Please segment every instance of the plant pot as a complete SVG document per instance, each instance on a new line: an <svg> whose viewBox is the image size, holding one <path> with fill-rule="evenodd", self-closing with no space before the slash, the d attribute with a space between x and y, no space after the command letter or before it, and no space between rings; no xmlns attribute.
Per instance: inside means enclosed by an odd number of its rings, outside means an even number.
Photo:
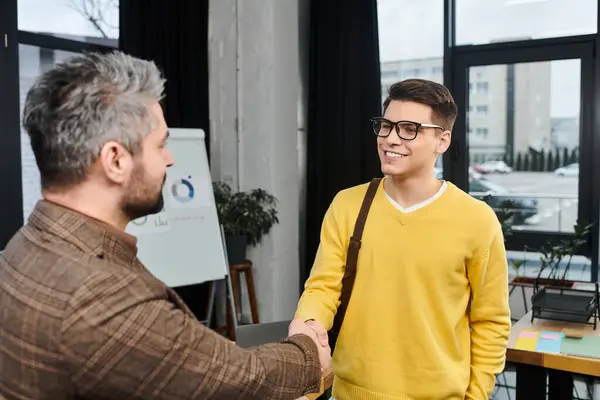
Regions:
<svg viewBox="0 0 600 400"><path fill-rule="evenodd" d="M226 235L226 243L228 260L230 265L242 264L246 262L247 239L246 235Z"/></svg>
<svg viewBox="0 0 600 400"><path fill-rule="evenodd" d="M512 279L510 283L511 285L522 286L534 286L535 278L519 276L517 276Z"/></svg>
<svg viewBox="0 0 600 400"><path fill-rule="evenodd" d="M572 288L575 282L564 280L554 279L529 277L517 276L511 280L510 284L518 286L533 286L537 283L538 286L548 286L560 288Z"/></svg>

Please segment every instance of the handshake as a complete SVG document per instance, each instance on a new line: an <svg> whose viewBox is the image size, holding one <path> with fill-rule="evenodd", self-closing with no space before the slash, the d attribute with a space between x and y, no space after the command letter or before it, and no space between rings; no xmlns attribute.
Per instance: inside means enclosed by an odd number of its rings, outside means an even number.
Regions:
<svg viewBox="0 0 600 400"><path fill-rule="evenodd" d="M329 344L328 336L327 332L322 324L314 320L304 321L300 319L294 319L290 324L288 330L288 335L291 336L298 334L304 334L310 337L315 343L318 349L321 366L321 370L324 371L330 368L331 360L331 350Z"/></svg>

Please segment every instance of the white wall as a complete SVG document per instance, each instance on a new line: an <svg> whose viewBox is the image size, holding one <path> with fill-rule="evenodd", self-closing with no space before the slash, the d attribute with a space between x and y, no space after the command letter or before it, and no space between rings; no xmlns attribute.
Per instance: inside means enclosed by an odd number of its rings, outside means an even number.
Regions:
<svg viewBox="0 0 600 400"><path fill-rule="evenodd" d="M274 195L279 199L278 209L280 222L257 248L250 250L249 257L255 264L254 270L261 322L288 319L293 315L299 295L300 200L304 174L302 160L299 155L303 150L299 116L303 115L300 78L299 35L299 4L307 5L307 0L211 0L210 7L209 49L210 54L211 162L213 179L227 181L234 189L247 190L261 187Z"/></svg>

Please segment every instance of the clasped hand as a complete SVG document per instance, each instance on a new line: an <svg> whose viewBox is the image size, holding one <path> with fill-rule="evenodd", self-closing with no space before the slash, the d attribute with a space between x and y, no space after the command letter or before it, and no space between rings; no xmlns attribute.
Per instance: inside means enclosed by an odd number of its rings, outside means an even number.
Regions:
<svg viewBox="0 0 600 400"><path fill-rule="evenodd" d="M314 320L310 320L305 322L300 319L293 319L288 330L288 335L291 336L297 334L304 334L310 337L315 343L319 351L319 355L322 371L329 369L331 362L331 350L329 345L328 334L322 324Z"/></svg>

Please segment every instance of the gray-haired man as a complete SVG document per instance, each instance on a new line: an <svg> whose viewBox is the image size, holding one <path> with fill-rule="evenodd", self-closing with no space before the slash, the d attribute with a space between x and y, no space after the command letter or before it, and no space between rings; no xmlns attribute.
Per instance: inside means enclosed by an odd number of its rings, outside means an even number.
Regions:
<svg viewBox="0 0 600 400"><path fill-rule="evenodd" d="M0 260L0 398L19 399L293 399L318 390L321 372L329 363L329 350L317 344L316 334L302 324L293 325L285 342L245 351L202 325L173 291L149 273L136 257L136 240L123 231L129 221L163 209L162 190L167 168L175 163L166 146L168 131L159 102L163 92L164 80L154 64L116 52L108 55L90 54L75 57L47 72L37 81L27 95L23 119L40 172L44 199L38 203L27 223L9 242Z"/></svg>

